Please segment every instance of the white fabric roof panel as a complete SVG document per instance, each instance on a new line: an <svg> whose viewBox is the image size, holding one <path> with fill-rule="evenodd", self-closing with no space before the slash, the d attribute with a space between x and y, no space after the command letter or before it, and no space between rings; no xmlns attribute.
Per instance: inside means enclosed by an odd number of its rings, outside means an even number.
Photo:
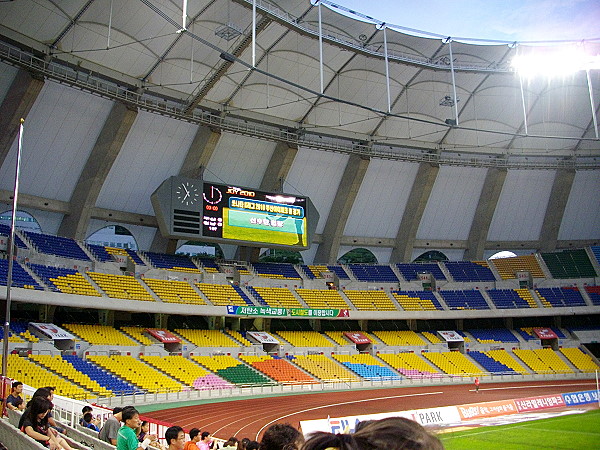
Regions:
<svg viewBox="0 0 600 450"><path fill-rule="evenodd" d="M204 178L208 181L254 188L259 188L268 164L276 145L275 143L229 133L222 133L218 143L204 172Z"/></svg>
<svg viewBox="0 0 600 450"><path fill-rule="evenodd" d="M566 207L559 232L558 239L564 240L585 239L597 239L600 235L600 171L594 170L588 171L577 171Z"/></svg>
<svg viewBox="0 0 600 450"><path fill-rule="evenodd" d="M555 176L555 171L549 170L508 170L507 174L490 227L488 234L488 241L521 240L538 240L540 234Z"/></svg>
<svg viewBox="0 0 600 450"><path fill-rule="evenodd" d="M463 240L467 239L487 172L484 168L441 166L439 171L417 232L417 239L434 239Z"/></svg>
<svg viewBox="0 0 600 450"><path fill-rule="evenodd" d="M310 197L320 216L316 229L316 233L322 233L328 219L329 213L348 160L348 155L309 149L300 146L284 185L284 192L292 194L296 193Z"/></svg>
<svg viewBox="0 0 600 450"><path fill-rule="evenodd" d="M395 238L418 170L418 164L372 158L351 210L344 232L345 236L356 236L390 238Z"/></svg>
<svg viewBox="0 0 600 450"><path fill-rule="evenodd" d="M20 191L27 194L65 201L69 201L78 179L112 106L112 102L82 91L76 90L64 85L46 81L30 112L24 125L23 144L20 180ZM0 171L0 188L12 190L14 185L14 175L18 140L15 139Z"/></svg>
<svg viewBox="0 0 600 450"><path fill-rule="evenodd" d="M142 111L139 112L103 185L96 204L98 207L142 214L154 214L150 199L152 192L167 178L178 173L197 130L197 125Z"/></svg>

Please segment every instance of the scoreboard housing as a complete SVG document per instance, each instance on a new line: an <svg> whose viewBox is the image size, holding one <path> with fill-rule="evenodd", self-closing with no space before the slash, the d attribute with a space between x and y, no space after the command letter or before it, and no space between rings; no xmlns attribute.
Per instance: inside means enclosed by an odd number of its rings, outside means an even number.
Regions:
<svg viewBox="0 0 600 450"><path fill-rule="evenodd" d="M211 242L261 247L304 250L309 249L319 216L309 197L261 191L245 187L215 183L175 175L164 181L151 196L152 203L162 235L169 238L199 240Z"/></svg>

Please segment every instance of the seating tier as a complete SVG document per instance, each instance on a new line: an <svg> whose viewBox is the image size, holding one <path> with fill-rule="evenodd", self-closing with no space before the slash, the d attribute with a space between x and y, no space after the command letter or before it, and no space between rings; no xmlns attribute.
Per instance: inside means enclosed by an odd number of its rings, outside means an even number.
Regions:
<svg viewBox="0 0 600 450"><path fill-rule="evenodd" d="M248 290L255 296L260 303L266 306L281 308L304 308L304 307L293 294L289 289L278 287L270 287L248 286Z"/></svg>
<svg viewBox="0 0 600 450"><path fill-rule="evenodd" d="M144 278L144 281L149 288L162 300L169 303L178 303L202 305L206 305L206 301L198 294L188 282L175 280L163 280L148 278Z"/></svg>
<svg viewBox="0 0 600 450"><path fill-rule="evenodd" d="M272 384L273 381L232 357L228 355L219 355L215 356L193 356L190 358L217 374L222 378L235 385L262 384Z"/></svg>
<svg viewBox="0 0 600 450"><path fill-rule="evenodd" d="M422 339L416 332L408 330L403 331L374 331L373 334L379 339L387 345L394 346L426 346L427 342Z"/></svg>
<svg viewBox="0 0 600 450"><path fill-rule="evenodd" d="M451 375L462 376L481 376L485 375L468 357L461 353L457 352L443 352L439 353L435 352L427 352L422 355L444 372Z"/></svg>
<svg viewBox="0 0 600 450"><path fill-rule="evenodd" d="M485 300L479 291L473 290L449 290L445 291L439 291L450 310L478 310L489 309L489 307Z"/></svg>
<svg viewBox="0 0 600 450"><path fill-rule="evenodd" d="M521 271L528 271L533 278L545 278L545 275L538 262L535 255L524 255L522 256L518 256L506 258L498 258L491 260L503 280L516 278L516 272Z"/></svg>
<svg viewBox="0 0 600 450"><path fill-rule="evenodd" d="M575 348L564 348L560 349L561 353L578 369L586 373L592 373L600 369L600 368L592 359L589 354L585 353L579 348L573 347Z"/></svg>
<svg viewBox="0 0 600 450"><path fill-rule="evenodd" d="M418 273L428 272L431 273L436 280L446 280L446 277L437 263L401 263L396 265L396 266L404 278L409 281L419 280Z"/></svg>
<svg viewBox="0 0 600 450"><path fill-rule="evenodd" d="M310 308L319 309L349 309L350 307L347 303L336 290L299 289L295 289L298 294Z"/></svg>
<svg viewBox="0 0 600 450"><path fill-rule="evenodd" d="M398 278L389 265L376 265L354 264L347 265L348 266L355 278L360 281L390 283L397 283L399 282Z"/></svg>
<svg viewBox="0 0 600 450"><path fill-rule="evenodd" d="M417 354L411 353L399 353L397 354L379 354L378 356L389 365L400 372L405 377L413 379L421 379L438 378L442 376L437 369Z"/></svg>
<svg viewBox="0 0 600 450"><path fill-rule="evenodd" d="M392 294L397 301L404 310L409 311L434 310L444 310L433 292L423 291L392 291Z"/></svg>
<svg viewBox="0 0 600 450"><path fill-rule="evenodd" d="M241 347L241 345L229 336L219 330L181 329L177 329L174 331L190 342L199 347Z"/></svg>
<svg viewBox="0 0 600 450"><path fill-rule="evenodd" d="M279 383L284 384L313 384L318 382L315 379L301 370L294 366L289 362L283 359L276 359L270 356L249 356L241 355L240 359Z"/></svg>
<svg viewBox="0 0 600 450"><path fill-rule="evenodd" d="M489 289L487 292L495 305L499 309L507 309L530 308L536 308L538 307L533 297L528 289Z"/></svg>
<svg viewBox="0 0 600 450"><path fill-rule="evenodd" d="M75 355L63 355L63 359L73 365L78 371L87 375L91 379L97 382L101 386L108 390L112 391L116 395L127 395L135 393L138 389L137 387L123 380L122 379L90 362L82 359Z"/></svg>
<svg viewBox="0 0 600 450"><path fill-rule="evenodd" d="M236 305L241 306L254 305L245 293L237 286L200 283L195 283L196 287L208 298L213 305L218 306Z"/></svg>
<svg viewBox="0 0 600 450"><path fill-rule="evenodd" d="M295 347L333 347L336 345L327 339L326 337L319 333L314 331L277 331L277 334Z"/></svg>
<svg viewBox="0 0 600 450"><path fill-rule="evenodd" d="M154 299L151 295L140 283L137 279L131 276L108 274L96 272L86 272L92 279L109 297L114 298L133 300L149 301L154 302Z"/></svg>
<svg viewBox="0 0 600 450"><path fill-rule="evenodd" d="M91 261L89 257L74 239L67 238L28 231L23 231L24 235L29 239L37 250L41 253L49 254L61 257L86 261Z"/></svg>
<svg viewBox="0 0 600 450"><path fill-rule="evenodd" d="M397 380L402 379L400 375L386 366L371 355L367 354L347 355L333 354L332 357L362 378L369 380Z"/></svg>
<svg viewBox="0 0 600 450"><path fill-rule="evenodd" d="M561 252L545 253L540 253L553 278L561 279L570 278L587 278L596 277L597 275L589 258L585 249L576 249L572 250L565 250Z"/></svg>
<svg viewBox="0 0 600 450"><path fill-rule="evenodd" d="M62 324L63 328L93 345L130 346L139 346L139 343L136 342L129 338L124 334L112 327L104 325L69 324Z"/></svg>
<svg viewBox="0 0 600 450"><path fill-rule="evenodd" d="M451 274L454 280L460 282L472 282L491 281L495 281L495 278L486 261L476 262L478 261L456 261L450 262L448 261L444 263Z"/></svg>
<svg viewBox="0 0 600 450"><path fill-rule="evenodd" d="M290 356L289 359L297 365L317 378L325 382L357 382L361 380L358 377L350 371L341 365L330 359L324 355L298 355L296 356Z"/></svg>
<svg viewBox="0 0 600 450"><path fill-rule="evenodd" d="M386 292L377 290L346 290L344 293L358 310L383 311L396 311L397 308L388 296Z"/></svg>

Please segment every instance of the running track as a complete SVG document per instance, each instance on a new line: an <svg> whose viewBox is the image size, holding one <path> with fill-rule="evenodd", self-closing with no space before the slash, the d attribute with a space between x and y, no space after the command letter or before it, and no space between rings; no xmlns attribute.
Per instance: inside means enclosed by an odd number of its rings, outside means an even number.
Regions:
<svg viewBox="0 0 600 450"><path fill-rule="evenodd" d="M276 422L289 423L298 428L301 420L318 419L388 412L528 397L549 394L555 394L595 389L595 382L591 380L566 380L557 381L514 383L482 383L479 393L475 393L472 385L425 386L369 390L351 390L340 392L329 392L313 394L281 395L263 398L252 398L214 403L208 403L144 413L143 416L182 426L186 430L195 427L211 432L215 437L226 439L232 436L256 439L261 435L263 429Z"/></svg>

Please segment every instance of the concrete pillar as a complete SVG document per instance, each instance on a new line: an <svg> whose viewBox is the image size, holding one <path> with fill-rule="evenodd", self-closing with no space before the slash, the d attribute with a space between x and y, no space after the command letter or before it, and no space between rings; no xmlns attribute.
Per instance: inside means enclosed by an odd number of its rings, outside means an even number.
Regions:
<svg viewBox="0 0 600 450"><path fill-rule="evenodd" d="M0 166L3 164L18 133L21 118L26 119L44 84L43 78L35 78L28 72L20 68L0 106Z"/></svg>
<svg viewBox="0 0 600 450"><path fill-rule="evenodd" d="M418 229L426 206L433 188L440 166L429 163L421 163L418 170L400 225L390 259L390 263L405 262L410 262L412 258L412 253Z"/></svg>
<svg viewBox="0 0 600 450"><path fill-rule="evenodd" d="M358 323L361 332L367 332L368 330L368 320L359 320Z"/></svg>
<svg viewBox="0 0 600 450"><path fill-rule="evenodd" d="M298 151L297 148L291 147L285 143L278 143L272 155L264 175L260 186L260 190L281 192L282 182L287 176Z"/></svg>
<svg viewBox="0 0 600 450"><path fill-rule="evenodd" d="M464 255L464 260L482 260L490 226L507 174L507 169L489 168L486 177L472 223L467 242L467 248Z"/></svg>
<svg viewBox="0 0 600 450"><path fill-rule="evenodd" d="M464 329L464 320L462 319L456 319L455 322L456 326L456 330L461 331Z"/></svg>
<svg viewBox="0 0 600 450"><path fill-rule="evenodd" d="M98 321L100 325L114 326L115 320L115 311L113 310L98 310Z"/></svg>
<svg viewBox="0 0 600 450"><path fill-rule="evenodd" d="M56 306L54 305L39 305L39 318L40 322L45 323L53 323L54 315L56 310Z"/></svg>
<svg viewBox="0 0 600 450"><path fill-rule="evenodd" d="M121 103L116 101L98 137L71 196L70 203L70 213L64 217L58 231L59 235L80 240L85 239L92 211L95 205L101 189L112 167L137 116L137 111L133 110Z"/></svg>
<svg viewBox="0 0 600 450"><path fill-rule="evenodd" d="M351 155L348 160L345 170L340 183L322 234L322 242L318 248L314 259L316 262L333 264L337 261L340 243L351 209L370 162L368 158L357 155Z"/></svg>
<svg viewBox="0 0 600 450"><path fill-rule="evenodd" d="M544 252L550 252L556 250L559 232L567 203L573 184L576 172L572 169L559 169L556 173L545 215L540 234L540 250Z"/></svg>
<svg viewBox="0 0 600 450"><path fill-rule="evenodd" d="M511 317L505 317L503 320L505 328L509 329L513 329L513 318Z"/></svg>
<svg viewBox="0 0 600 450"><path fill-rule="evenodd" d="M322 328L322 321L319 319L309 319L309 325L311 326L312 330L317 332L321 332Z"/></svg>
<svg viewBox="0 0 600 450"><path fill-rule="evenodd" d="M168 328L168 320L170 316L169 314L158 313L154 315L154 325L155 327L160 329L164 329Z"/></svg>
<svg viewBox="0 0 600 450"><path fill-rule="evenodd" d="M407 319L407 323L408 329L412 331L416 331L417 329L417 320L415 319Z"/></svg>
<svg viewBox="0 0 600 450"><path fill-rule="evenodd" d="M271 319L269 318L262 317L258 317L254 319L253 324L254 328L258 331L262 331L269 332L271 327Z"/></svg>

